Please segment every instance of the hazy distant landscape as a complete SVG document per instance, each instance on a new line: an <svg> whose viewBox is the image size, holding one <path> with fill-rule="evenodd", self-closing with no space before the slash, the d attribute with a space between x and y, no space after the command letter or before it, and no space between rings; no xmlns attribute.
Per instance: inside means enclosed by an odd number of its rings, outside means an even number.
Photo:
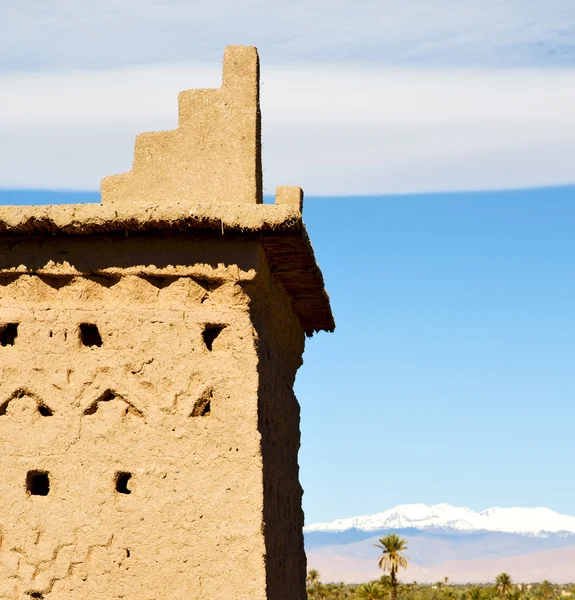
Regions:
<svg viewBox="0 0 575 600"><path fill-rule="evenodd" d="M400 573L403 582L435 583L447 577L454 583L484 583L493 581L500 572L508 572L516 582L535 582L547 579L557 583L568 583L575 580L575 518L557 513L545 508L527 509L491 509L477 513L468 509L442 505L429 506L420 504L400 506L382 513L329 523L310 525L304 530L309 569L318 569L325 581L341 581L351 583L365 582L382 576L376 562L380 552L374 545L378 539L393 531L408 541L409 567Z"/></svg>

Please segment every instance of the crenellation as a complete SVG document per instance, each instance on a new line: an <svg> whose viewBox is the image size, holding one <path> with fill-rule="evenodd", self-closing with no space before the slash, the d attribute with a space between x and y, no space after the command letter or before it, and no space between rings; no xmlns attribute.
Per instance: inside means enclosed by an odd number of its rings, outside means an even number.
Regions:
<svg viewBox="0 0 575 600"><path fill-rule="evenodd" d="M256 48L228 46L225 50L222 87L214 90L190 90L179 94L178 101L178 128L174 130L139 134L136 139L133 166L130 172L105 178L101 184L102 202L107 203L161 204L167 201L204 202L208 199L218 202L261 204L262 200L259 94L259 61Z"/></svg>
<svg viewBox="0 0 575 600"><path fill-rule="evenodd" d="M299 213L303 213L303 208L304 196L302 188L295 186L280 186L276 188L275 201L276 205L286 205L295 208Z"/></svg>

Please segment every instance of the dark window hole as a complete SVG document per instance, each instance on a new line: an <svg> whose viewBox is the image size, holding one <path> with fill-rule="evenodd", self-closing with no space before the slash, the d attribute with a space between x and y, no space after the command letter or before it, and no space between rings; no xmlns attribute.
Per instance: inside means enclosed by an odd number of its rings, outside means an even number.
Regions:
<svg viewBox="0 0 575 600"><path fill-rule="evenodd" d="M130 558L131 554L130 550L127 547L126 550L126 557L129 558Z"/></svg>
<svg viewBox="0 0 575 600"><path fill-rule="evenodd" d="M91 405L85 409L84 414L87 415L92 415L96 413L99 407L100 402L108 402L114 400L117 396L110 390L108 390L97 400Z"/></svg>
<svg viewBox="0 0 575 600"><path fill-rule="evenodd" d="M80 334L81 340L83 345L89 347L102 347L102 340L98 328L95 324L90 324L84 323L80 325Z"/></svg>
<svg viewBox="0 0 575 600"><path fill-rule="evenodd" d="M196 417L209 416L211 412L211 401L213 397L213 391L209 390L200 397L196 402L190 415L192 417Z"/></svg>
<svg viewBox="0 0 575 600"><path fill-rule="evenodd" d="M222 325L206 325L203 332L203 337L204 343L206 347L209 351L212 351L213 343L226 326Z"/></svg>
<svg viewBox="0 0 575 600"><path fill-rule="evenodd" d="M28 594L31 598L43 600L44 597L42 593L40 592L32 592Z"/></svg>
<svg viewBox="0 0 575 600"><path fill-rule="evenodd" d="M126 472L120 472L116 474L116 491L123 494L131 494L131 490L128 488L128 484L133 474Z"/></svg>
<svg viewBox="0 0 575 600"><path fill-rule="evenodd" d="M49 494L50 488L49 474L45 471L34 470L27 473L26 483L27 493L31 495L46 496Z"/></svg>
<svg viewBox="0 0 575 600"><path fill-rule="evenodd" d="M47 406L43 404L39 404L38 407L38 411L40 415L46 417L53 416L53 411Z"/></svg>
<svg viewBox="0 0 575 600"><path fill-rule="evenodd" d="M18 323L8 323L0 326L0 346L7 346L14 345L16 339L18 334Z"/></svg>

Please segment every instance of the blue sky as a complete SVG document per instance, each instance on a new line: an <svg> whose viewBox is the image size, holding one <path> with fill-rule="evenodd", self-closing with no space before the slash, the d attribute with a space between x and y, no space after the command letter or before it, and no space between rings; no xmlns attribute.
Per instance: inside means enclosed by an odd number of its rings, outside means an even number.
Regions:
<svg viewBox="0 0 575 600"><path fill-rule="evenodd" d="M309 342L296 387L302 406L302 474L308 523L375 512L402 502L446 502L479 510L492 506L545 506L574 515L575 484L570 474L574 454L575 341L575 237L575 187L522 191L312 200L306 204L305 217L330 293L337 322L335 335L320 334Z"/></svg>
<svg viewBox="0 0 575 600"><path fill-rule="evenodd" d="M296 385L302 408L301 472L307 523L385 510L401 502L447 502L481 509L495 505L542 505L575 515L575 485L570 475L575 446L570 430L573 421L575 304L573 224L575 217L575 5L568 0L473 0L462 5L451 0L359 0L277 3L219 1L194 3L160 0L100 2L89 6L65 0L52 5L26 0L3 11L0 32L0 203L94 200L101 177L130 169L135 133L175 127L177 92L188 87L219 86L222 50L228 43L257 44L261 55L265 185L268 195L280 184L303 185L307 195L304 215L333 302L337 332L310 339Z"/></svg>

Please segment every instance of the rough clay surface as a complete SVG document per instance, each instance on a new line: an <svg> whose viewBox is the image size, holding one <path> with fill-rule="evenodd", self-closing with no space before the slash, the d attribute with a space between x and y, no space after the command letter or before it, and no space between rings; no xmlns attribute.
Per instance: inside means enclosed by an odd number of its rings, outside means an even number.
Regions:
<svg viewBox="0 0 575 600"><path fill-rule="evenodd" d="M299 598L306 564L301 545L301 491L297 480L298 410L291 388L303 347L303 334L284 291L271 279L262 246L255 242L227 242L224 262L218 241L147 239L118 238L99 248L95 266L102 268L121 253L127 261L146 264L163 253L197 257L204 277L151 277L135 275L52 277L29 273L0 279L0 324L18 323L14 342L0 347L0 528L0 598L48 597L56 599L265 598ZM41 255L64 256L72 264L92 249L85 240L52 240L26 244L31 259ZM27 473L35 471L48 472L50 487L47 497L27 493ZM84 346L80 325L97 325L102 346ZM115 490L116 473L131 473L128 495ZM218 335L207 346L204 336L206 328Z"/></svg>
<svg viewBox="0 0 575 600"><path fill-rule="evenodd" d="M193 89L180 93L178 100L179 109L178 128L170 131L144 133L137 136L132 170L128 173L105 178L101 183L102 203L153 203L181 201L204 201L262 203L259 89L259 60L255 47L227 46L224 57L222 88L215 89Z"/></svg>
<svg viewBox="0 0 575 600"><path fill-rule="evenodd" d="M103 181L103 206L1 208L0 213L0 600L48 599L53 600L304 600L306 567L302 533L301 489L298 478L299 408L292 386L303 352L305 334L334 327L329 301L301 219L302 195L300 188L278 187L275 206L257 205L261 189L257 51L233 46L226 51L223 89L184 93L178 134L153 134L144 153L138 145L133 172Z"/></svg>

